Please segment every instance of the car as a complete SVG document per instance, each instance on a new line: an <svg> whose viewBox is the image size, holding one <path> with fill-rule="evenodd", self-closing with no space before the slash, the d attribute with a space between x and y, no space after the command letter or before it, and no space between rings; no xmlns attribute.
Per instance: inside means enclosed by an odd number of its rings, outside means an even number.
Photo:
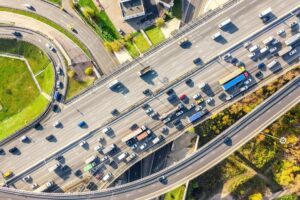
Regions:
<svg viewBox="0 0 300 200"><path fill-rule="evenodd" d="M59 156L54 159L58 161L59 161L59 162L65 159L64 158L62 155L59 155Z"/></svg>
<svg viewBox="0 0 300 200"><path fill-rule="evenodd" d="M22 34L20 32L16 31L12 33L14 36L18 37L22 37Z"/></svg>
<svg viewBox="0 0 300 200"><path fill-rule="evenodd" d="M59 110L59 106L56 104L54 104L52 108L52 109L53 112L57 112Z"/></svg>
<svg viewBox="0 0 300 200"><path fill-rule="evenodd" d="M186 100L187 98L188 97L184 94L182 95L178 98L182 101Z"/></svg>
<svg viewBox="0 0 300 200"><path fill-rule="evenodd" d="M3 155L5 152L3 148L0 148L0 155Z"/></svg>
<svg viewBox="0 0 300 200"><path fill-rule="evenodd" d="M214 35L213 34L211 38L214 40L218 40L217 39L222 36L220 32L216 32Z"/></svg>
<svg viewBox="0 0 300 200"><path fill-rule="evenodd" d="M185 106L181 103L179 103L177 107L179 111L180 110L181 110L185 108Z"/></svg>
<svg viewBox="0 0 300 200"><path fill-rule="evenodd" d="M118 110L117 109L113 109L111 112L112 115L116 116L120 114Z"/></svg>
<svg viewBox="0 0 300 200"><path fill-rule="evenodd" d="M229 62L232 57L231 53L228 53L224 55L223 58L224 61Z"/></svg>
<svg viewBox="0 0 300 200"><path fill-rule="evenodd" d="M227 96L226 97L227 102L228 101L232 99L234 96L233 95L229 95Z"/></svg>
<svg viewBox="0 0 300 200"><path fill-rule="evenodd" d="M152 118L155 118L159 115L158 112L153 112L148 115Z"/></svg>
<svg viewBox="0 0 300 200"><path fill-rule="evenodd" d="M143 94L146 95L150 95L151 94L151 90L149 89L147 89L143 91Z"/></svg>
<svg viewBox="0 0 300 200"><path fill-rule="evenodd" d="M254 52L249 54L248 53L248 58L253 59L255 59L256 55L256 53Z"/></svg>
<svg viewBox="0 0 300 200"><path fill-rule="evenodd" d="M22 142L26 142L30 139L25 135L21 137L20 140Z"/></svg>
<svg viewBox="0 0 300 200"><path fill-rule="evenodd" d="M86 127L87 125L85 121L80 121L78 124L79 127L82 128Z"/></svg>
<svg viewBox="0 0 300 200"><path fill-rule="evenodd" d="M102 172L98 172L95 176L95 177L97 180L101 180L102 179L104 174Z"/></svg>
<svg viewBox="0 0 300 200"><path fill-rule="evenodd" d="M118 28L118 33L119 31L120 35L125 36L126 34L122 29Z"/></svg>
<svg viewBox="0 0 300 200"><path fill-rule="evenodd" d="M102 129L102 133L107 134L105 135L109 135L112 131L111 127L106 127Z"/></svg>
<svg viewBox="0 0 300 200"><path fill-rule="evenodd" d="M146 103L142 105L143 110L144 109L148 109L146 108L150 107L149 104Z"/></svg>
<svg viewBox="0 0 300 200"><path fill-rule="evenodd" d="M234 57L235 58L233 58L230 60L231 64L236 65L238 63L238 59Z"/></svg>
<svg viewBox="0 0 300 200"><path fill-rule="evenodd" d="M204 107L205 106L200 105L196 107L195 110L196 112L197 110L197 112L202 110Z"/></svg>
<svg viewBox="0 0 300 200"><path fill-rule="evenodd" d="M88 143L84 140L80 142L79 145L80 146L82 147L86 145Z"/></svg>
<svg viewBox="0 0 300 200"><path fill-rule="evenodd" d="M197 57L199 58L194 59L193 62L195 65L200 65L202 62L201 58Z"/></svg>
<svg viewBox="0 0 300 200"><path fill-rule="evenodd" d="M53 127L57 128L61 126L61 122L60 121L56 121L53 123Z"/></svg>
<svg viewBox="0 0 300 200"><path fill-rule="evenodd" d="M147 146L147 143L143 143L140 147L140 150L144 150Z"/></svg>
<svg viewBox="0 0 300 200"><path fill-rule="evenodd" d="M249 77L244 83L244 84L249 85L252 81L251 77L250 79Z"/></svg>
<svg viewBox="0 0 300 200"><path fill-rule="evenodd" d="M103 148L103 146L102 145L98 145L94 147L94 150L98 152L102 150Z"/></svg>
<svg viewBox="0 0 300 200"><path fill-rule="evenodd" d="M289 56L292 56L297 53L297 49L294 49L289 52Z"/></svg>
<svg viewBox="0 0 300 200"><path fill-rule="evenodd" d="M193 99L196 100L200 99L201 98L201 94L199 93L195 93L197 94L193 95Z"/></svg>
<svg viewBox="0 0 300 200"><path fill-rule="evenodd" d="M169 131L168 127L163 127L161 130L162 133L167 133Z"/></svg>
<svg viewBox="0 0 300 200"><path fill-rule="evenodd" d="M82 175L82 171L79 169L75 171L74 173L75 177L76 175L77 177Z"/></svg>
<svg viewBox="0 0 300 200"><path fill-rule="evenodd" d="M33 190L37 188L39 186L35 183L34 183L32 184L31 185L31 189Z"/></svg>
<svg viewBox="0 0 300 200"><path fill-rule="evenodd" d="M55 52L56 52L56 49L50 44L46 43L46 47L49 48L50 51Z"/></svg>
<svg viewBox="0 0 300 200"><path fill-rule="evenodd" d="M145 111L147 115L148 113L148 115L153 112L153 109L150 107L148 107Z"/></svg>
<svg viewBox="0 0 300 200"><path fill-rule="evenodd" d="M283 37L286 33L284 29L280 29L277 33L277 35L282 37L282 35Z"/></svg>
<svg viewBox="0 0 300 200"><path fill-rule="evenodd" d="M190 46L191 46L191 42L187 39L189 38L185 38L181 39L179 42L178 40L178 45L182 48L186 48Z"/></svg>
<svg viewBox="0 0 300 200"><path fill-rule="evenodd" d="M135 130L139 128L139 126L135 123L130 126L130 130Z"/></svg>
<svg viewBox="0 0 300 200"><path fill-rule="evenodd" d="M105 156L99 160L103 163L104 163L108 161L109 159L109 157L107 156Z"/></svg>
<svg viewBox="0 0 300 200"><path fill-rule="evenodd" d="M263 77L263 73L260 71L256 73L255 76L257 78L262 78Z"/></svg>
<svg viewBox="0 0 300 200"><path fill-rule="evenodd" d="M182 116L181 115L185 112L182 110L180 110L175 113L176 117Z"/></svg>
<svg viewBox="0 0 300 200"><path fill-rule="evenodd" d="M212 103L214 99L211 97L209 97L206 101L207 104L211 104Z"/></svg>
<svg viewBox="0 0 300 200"><path fill-rule="evenodd" d="M31 176L29 175L26 176L21 179L25 182L29 182L31 180Z"/></svg>
<svg viewBox="0 0 300 200"><path fill-rule="evenodd" d="M180 123L181 125L181 123L180 119L178 119L174 121L173 124L174 126L178 126Z"/></svg>
<svg viewBox="0 0 300 200"><path fill-rule="evenodd" d="M158 179L159 181L159 182L163 184L167 184L168 181L167 180L166 176L162 176Z"/></svg>
<svg viewBox="0 0 300 200"><path fill-rule="evenodd" d="M135 150L137 148L137 144L133 144L131 147L132 150Z"/></svg>
<svg viewBox="0 0 300 200"><path fill-rule="evenodd" d="M63 83L59 81L57 81L56 86L59 90L60 89L63 87Z"/></svg>
<svg viewBox="0 0 300 200"><path fill-rule="evenodd" d="M193 83L192 79L188 78L189 79L185 80L185 83L189 86Z"/></svg>
<svg viewBox="0 0 300 200"><path fill-rule="evenodd" d="M242 92L247 90L248 88L248 86L246 85L240 88L241 93Z"/></svg>
<svg viewBox="0 0 300 200"><path fill-rule="evenodd" d="M169 95L171 95L175 93L173 89L168 89L170 90L167 90L166 94Z"/></svg>
<svg viewBox="0 0 300 200"><path fill-rule="evenodd" d="M259 70L261 70L265 68L265 63L261 62L263 63L259 63L257 67L258 67Z"/></svg>
<svg viewBox="0 0 300 200"><path fill-rule="evenodd" d="M30 10L35 10L35 8L30 4L24 4L25 7Z"/></svg>
<svg viewBox="0 0 300 200"><path fill-rule="evenodd" d="M46 136L46 138L45 139L49 141L53 140L55 137L55 136L51 134L52 135Z"/></svg>
<svg viewBox="0 0 300 200"><path fill-rule="evenodd" d="M204 102L204 99L202 97L196 100L195 101L197 105L198 105Z"/></svg>
<svg viewBox="0 0 300 200"><path fill-rule="evenodd" d="M13 154L17 153L19 151L17 147L13 147L9 149L9 152Z"/></svg>
<svg viewBox="0 0 300 200"><path fill-rule="evenodd" d="M196 105L193 103L190 104L188 109L190 110L194 108L195 108Z"/></svg>
<svg viewBox="0 0 300 200"><path fill-rule="evenodd" d="M251 46L251 42L248 41L244 43L243 46L243 47L247 49Z"/></svg>

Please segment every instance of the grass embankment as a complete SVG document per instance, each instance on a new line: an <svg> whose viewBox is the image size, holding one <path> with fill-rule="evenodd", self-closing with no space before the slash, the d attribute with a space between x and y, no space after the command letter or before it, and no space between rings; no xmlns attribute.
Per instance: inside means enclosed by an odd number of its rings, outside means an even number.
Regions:
<svg viewBox="0 0 300 200"><path fill-rule="evenodd" d="M233 155L228 158L202 175L192 181L189 188L188 197L190 199L210 198L215 194L223 192L223 196L231 195L236 199L252 199L257 196L263 196L270 191L276 191L281 187L288 189L295 186L300 179L300 168L297 163L299 153L300 131L299 133L300 119L300 105L298 105L267 128L260 134L241 148ZM200 145L203 145L227 128L243 116L248 113L264 100L273 94L280 88L295 77L300 74L300 68L298 67L288 72L271 83L258 89L253 93L247 96L223 111L213 116L208 120L196 127L196 131L200 136ZM280 138L284 136L288 139L286 145L281 145L278 140L272 137Z"/></svg>
<svg viewBox="0 0 300 200"><path fill-rule="evenodd" d="M23 56L28 62L34 74L37 75L36 77L43 91L48 94L51 94L54 83L54 72L52 64L48 57L45 53L35 46L27 42L23 41L19 41L15 39L0 39L0 53L9 53Z"/></svg>
<svg viewBox="0 0 300 200"><path fill-rule="evenodd" d="M164 200L183 200L184 193L186 186L184 185L181 186L169 192L164 195Z"/></svg>
<svg viewBox="0 0 300 200"><path fill-rule="evenodd" d="M133 40L135 44L140 51L141 52L143 53L147 51L150 47L149 43L147 42L142 33L138 33L134 38Z"/></svg>
<svg viewBox="0 0 300 200"><path fill-rule="evenodd" d="M153 26L145 30L145 32L148 37L153 45L156 45L160 43L164 40L165 40L165 37L160 28L161 27L157 27Z"/></svg>
<svg viewBox="0 0 300 200"><path fill-rule="evenodd" d="M95 79L94 78L90 78L84 81L79 81L77 80L73 77L69 77L68 82L68 87L66 97L67 100L71 99L73 97L78 94L83 90L89 86L92 85Z"/></svg>
<svg viewBox="0 0 300 200"><path fill-rule="evenodd" d="M61 0L47 0L50 2L57 4L57 5L61 5L62 1L61 3Z"/></svg>
<svg viewBox="0 0 300 200"><path fill-rule="evenodd" d="M4 57L0 57L0 101L1 106L0 115L0 140L1 140L18 130L36 118L42 112L43 112L49 102L40 94L30 74L26 65L23 61L17 59L13 59Z"/></svg>
<svg viewBox="0 0 300 200"><path fill-rule="evenodd" d="M10 12L26 16L33 18L46 24L56 29L68 37L84 51L88 57L92 57L86 46L70 32L54 22L48 19L34 13L21 10L13 9L12 8L0 7L0 11Z"/></svg>

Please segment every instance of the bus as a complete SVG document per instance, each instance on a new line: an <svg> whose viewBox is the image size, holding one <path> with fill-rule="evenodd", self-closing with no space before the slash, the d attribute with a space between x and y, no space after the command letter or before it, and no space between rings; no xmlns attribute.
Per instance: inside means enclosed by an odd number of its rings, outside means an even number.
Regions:
<svg viewBox="0 0 300 200"><path fill-rule="evenodd" d="M219 83L222 85L226 83L234 78L239 75L245 72L246 71L244 67L240 67L242 68L237 69L228 75L223 78L219 80Z"/></svg>
<svg viewBox="0 0 300 200"><path fill-rule="evenodd" d="M296 34L285 41L285 43L287 46L291 46L295 44L300 41L300 33L298 33Z"/></svg>

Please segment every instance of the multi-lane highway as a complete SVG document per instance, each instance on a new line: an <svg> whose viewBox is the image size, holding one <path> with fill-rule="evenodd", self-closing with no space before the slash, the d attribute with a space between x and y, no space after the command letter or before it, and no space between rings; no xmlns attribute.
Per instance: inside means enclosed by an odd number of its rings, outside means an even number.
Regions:
<svg viewBox="0 0 300 200"><path fill-rule="evenodd" d="M1 188L1 195L3 199L8 199L12 198L17 200L26 198L27 199L113 199L150 199L170 190L178 185L182 184L204 172L224 159L256 135L271 123L300 101L300 89L299 84L300 78L298 77L267 100L252 112L240 120L223 134L219 136L210 142L186 159L160 172L140 180L128 184L97 192L82 193L64 194L52 194L51 197L46 194L39 194L22 191L17 192L16 190ZM157 179L163 175L166 176L168 181L167 184L162 184ZM230 145L224 143L225 137L229 137L231 141Z"/></svg>
<svg viewBox="0 0 300 200"><path fill-rule="evenodd" d="M147 59L141 62L142 65L151 65L156 71L158 76L154 77L151 83L144 81L137 76L138 67L129 70L117 78L130 90L126 95L111 92L105 85L99 87L74 103L63 109L59 115L54 116L43 123L44 131L32 131L27 135L34 139L32 144L22 144L17 140L5 145L6 150L14 145L21 149L21 154L18 158L18 163L13 162L14 155L8 155L0 159L5 163L1 168L2 172L10 168L17 174L28 168L46 157L62 148L66 150L77 148L77 142L72 146L68 145L90 131L94 131L96 127L100 127L107 120L111 110L116 107L120 110L124 110L143 98L141 94L144 89L149 88L155 91L180 75L196 67L192 63L193 58L200 56L206 62L232 45L240 42L247 35L249 35L259 28L265 27L257 16L257 10L263 10L271 1L266 1L253 4L247 2L243 2L210 21L189 34L189 38L192 42L192 47L187 50L180 49L175 41ZM140 124L144 121L150 121L141 109L135 109L133 115L118 120L114 125L113 129L116 130L116 137L112 139L107 139L109 143L119 143L121 137L129 133L129 122L136 122ZM210 83L211 87L218 89L217 80L234 69L234 68L215 63L214 65L210 65L199 73L195 81L197 84L203 81ZM228 40L226 44L220 44L213 41L210 37L217 30L217 26L224 18L224 16L231 16L239 30L233 34L228 33L224 33L224 37ZM280 1L272 2L274 12L278 17L297 6L297 1L291 1L290 7L282 7ZM156 104L160 113L170 109L169 105L162 104L158 98L151 101ZM77 124L81 120L85 120L90 128L85 130L78 128ZM50 134L54 134L57 139L57 143L49 143L44 138ZM56 130L52 125L56 120L60 120L65 128ZM88 156L88 154L83 151L73 158L73 163L77 157ZM182 93L187 90L186 86L181 86L177 93ZM101 133L91 134L94 138L90 139L95 142ZM80 164L81 166L83 162L82 159ZM243 53L245 58L247 54ZM157 57L158 54L162 56Z"/></svg>
<svg viewBox="0 0 300 200"><path fill-rule="evenodd" d="M2 0L0 2L0 6L18 9L22 10L26 10L30 12L33 12L39 15L47 18L68 30L77 37L80 41L84 43L91 53L95 61L100 68L101 72L106 74L114 70L118 65L115 57L105 49L103 44L101 40L97 34L89 28L87 24L86 24L81 20L76 17L64 12L59 8L55 6L44 1L30 0L22 1L24 0L16 0L12 1ZM26 8L25 4L30 4L36 9L33 11ZM76 29L77 33L75 33L70 30L70 25Z"/></svg>

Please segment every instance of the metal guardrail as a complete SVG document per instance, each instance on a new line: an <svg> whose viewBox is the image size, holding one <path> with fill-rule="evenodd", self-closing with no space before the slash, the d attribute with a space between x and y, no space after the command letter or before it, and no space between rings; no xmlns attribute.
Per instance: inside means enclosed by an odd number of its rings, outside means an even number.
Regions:
<svg viewBox="0 0 300 200"><path fill-rule="evenodd" d="M185 26L184 26L176 32L171 35L173 36L165 40L161 43L153 47L141 56L137 58L130 62L126 62L116 69L112 73L103 75L101 79L96 80L93 85L87 88L82 92L80 94L76 95L64 103L69 104L71 103L78 98L87 93L95 87L97 87L105 83L114 76L116 76L132 67L136 64L140 63L144 58L151 55L163 47L190 31L200 25L201 25L212 17L213 17L239 2L244 1L242 0L231 0L222 6L213 10L205 15L189 23Z"/></svg>

